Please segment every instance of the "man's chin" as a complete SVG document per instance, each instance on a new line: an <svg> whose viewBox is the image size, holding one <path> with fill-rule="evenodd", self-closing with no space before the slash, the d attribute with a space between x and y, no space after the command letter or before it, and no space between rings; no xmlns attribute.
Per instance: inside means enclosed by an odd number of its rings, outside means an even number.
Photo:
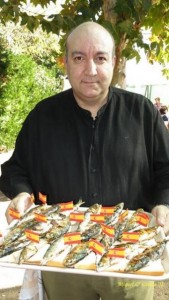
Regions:
<svg viewBox="0 0 169 300"><path fill-rule="evenodd" d="M83 94L83 98L87 100L87 99L91 100L95 100L99 99L100 95L99 93L92 93L88 94Z"/></svg>
<svg viewBox="0 0 169 300"><path fill-rule="evenodd" d="M80 89L77 93L75 92L74 91L75 98L79 99L79 100L81 99L83 101L87 100L91 102L94 101L96 101L102 99L103 95L102 96L102 91L100 90L95 90L91 91L87 90L83 91L85 90L81 90L80 92Z"/></svg>
<svg viewBox="0 0 169 300"><path fill-rule="evenodd" d="M81 93L84 97L89 98L96 98L100 96L101 94L101 90L100 89L96 89L90 90L92 89L86 89L84 92L82 89Z"/></svg>

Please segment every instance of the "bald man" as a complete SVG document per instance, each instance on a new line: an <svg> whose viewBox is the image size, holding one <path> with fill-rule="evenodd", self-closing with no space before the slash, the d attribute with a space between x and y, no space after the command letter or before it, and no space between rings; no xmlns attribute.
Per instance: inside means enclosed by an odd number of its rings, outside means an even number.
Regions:
<svg viewBox="0 0 169 300"><path fill-rule="evenodd" d="M22 214L31 204L31 194L35 196L35 203L39 204L39 192L46 195L48 205L73 200L75 204L81 197L85 202L85 206L90 206L95 203L100 203L104 206L111 206L123 201L126 208L134 210L141 207L146 210L153 213L158 224L163 226L165 232L169 232L169 137L168 132L159 113L151 102L146 98L138 94L111 87L115 57L115 50L114 39L106 29L94 22L85 22L74 29L67 38L65 64L69 80L72 88L42 101L30 112L18 136L14 152L10 160L2 166L2 176L0 180L0 187L5 194L12 199L6 214L8 222L10 222L9 208L18 209ZM49 300L100 300L124 299L147 300L153 299L153 282L149 282L145 285L142 281L138 281L110 278L112 277L93 276L47 272L42 272L43 283Z"/></svg>

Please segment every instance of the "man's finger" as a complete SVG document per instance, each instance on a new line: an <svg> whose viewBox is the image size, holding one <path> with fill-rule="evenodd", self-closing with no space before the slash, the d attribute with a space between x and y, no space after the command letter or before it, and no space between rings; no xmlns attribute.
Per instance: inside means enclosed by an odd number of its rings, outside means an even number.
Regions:
<svg viewBox="0 0 169 300"><path fill-rule="evenodd" d="M154 216L156 220L156 223L161 226L163 227L165 233L168 233L169 231L169 208L163 205L159 205L155 207L154 207L152 211L152 213Z"/></svg>

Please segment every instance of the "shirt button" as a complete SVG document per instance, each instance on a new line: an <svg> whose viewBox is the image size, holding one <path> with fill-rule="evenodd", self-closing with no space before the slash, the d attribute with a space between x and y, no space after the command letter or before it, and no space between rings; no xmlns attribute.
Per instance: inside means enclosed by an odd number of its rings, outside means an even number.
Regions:
<svg viewBox="0 0 169 300"><path fill-rule="evenodd" d="M93 193L92 195L94 198L98 196L98 193L94 192L96 193Z"/></svg>
<svg viewBox="0 0 169 300"><path fill-rule="evenodd" d="M96 168L94 168L90 170L92 171L90 172L95 173L96 172Z"/></svg>

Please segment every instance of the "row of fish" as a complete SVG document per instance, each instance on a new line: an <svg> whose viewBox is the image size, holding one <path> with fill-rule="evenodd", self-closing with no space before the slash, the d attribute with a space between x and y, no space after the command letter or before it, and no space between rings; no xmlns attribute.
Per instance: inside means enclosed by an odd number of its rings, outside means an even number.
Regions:
<svg viewBox="0 0 169 300"><path fill-rule="evenodd" d="M144 267L149 263L160 258L164 250L166 242L165 239L161 241L157 242L154 238L162 228L158 226L148 227L148 221L144 224L138 222L138 217L143 213L146 217L146 213L141 209L131 212L127 210L123 210L125 203L119 203L113 207L111 214L103 211L107 209L98 204L95 204L85 210L81 209L81 205L85 203L81 199L79 202L73 206L72 210L62 210L62 206L58 204L50 206L46 204L38 206L34 206L30 209L18 220L9 226L0 246L0 258L6 257L18 251L19 255L17 263L21 264L26 263L42 249L46 249L40 261L40 265L47 265L49 261L54 261L62 255L62 266L68 268L73 267L90 255L94 255L94 262L97 271L103 271L108 269L114 265L118 265L123 260L126 262L124 272L134 272ZM77 216L81 213L82 219L79 221L70 217L73 213ZM71 240L72 235L76 241L65 243L65 235ZM32 233L38 237L38 241L32 241ZM123 239L125 234L129 239ZM134 234L132 239L130 233ZM39 221L40 216L43 221Z"/></svg>

